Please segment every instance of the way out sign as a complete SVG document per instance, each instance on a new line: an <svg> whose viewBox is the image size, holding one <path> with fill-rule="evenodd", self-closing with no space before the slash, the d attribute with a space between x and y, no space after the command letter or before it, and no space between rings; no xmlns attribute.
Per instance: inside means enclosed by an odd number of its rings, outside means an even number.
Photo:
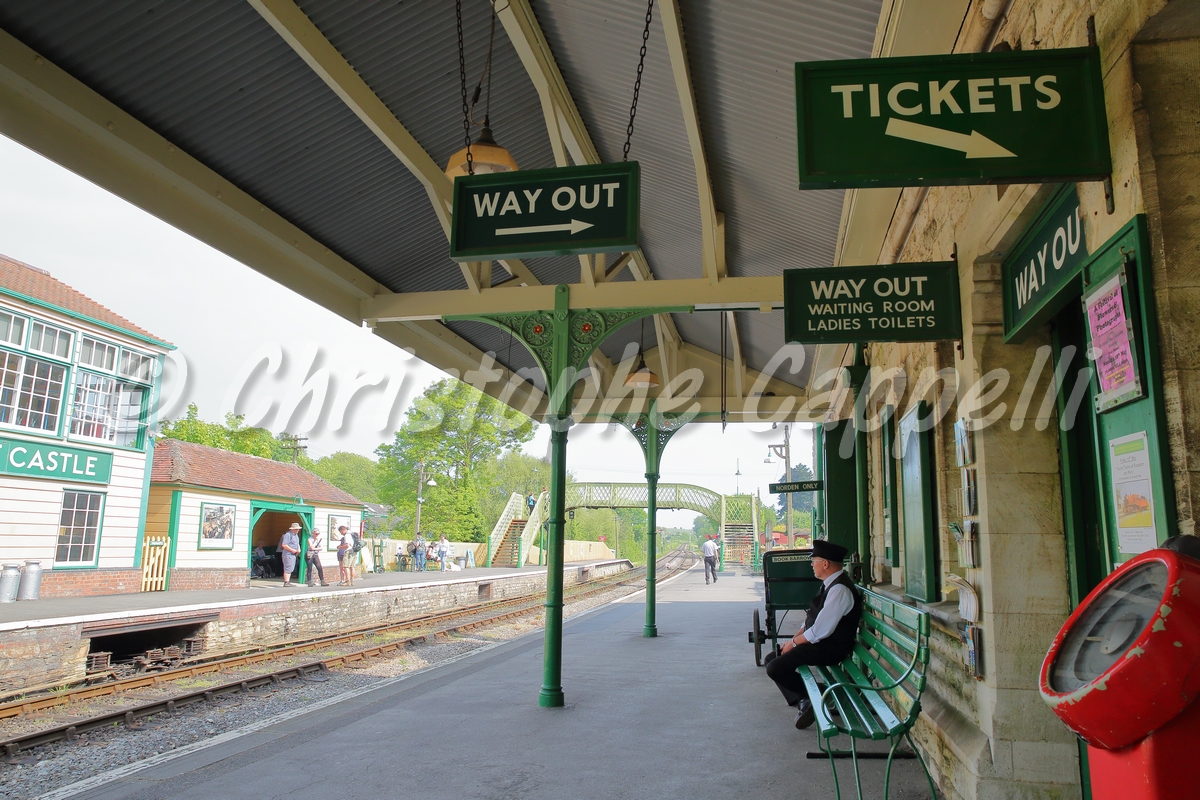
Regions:
<svg viewBox="0 0 1200 800"><path fill-rule="evenodd" d="M1098 48L1063 49L796 63L796 81L801 189L938 185L1102 179L1112 172Z"/></svg>
<svg viewBox="0 0 1200 800"><path fill-rule="evenodd" d="M789 342L810 343L840 343L956 340L962 337L958 271L954 261L880 266L784 270L785 339Z"/></svg>
<svg viewBox="0 0 1200 800"><path fill-rule="evenodd" d="M638 162L617 163L457 177L454 183L451 258L459 262L604 252L625 252L636 249L639 218L640 175Z"/></svg>

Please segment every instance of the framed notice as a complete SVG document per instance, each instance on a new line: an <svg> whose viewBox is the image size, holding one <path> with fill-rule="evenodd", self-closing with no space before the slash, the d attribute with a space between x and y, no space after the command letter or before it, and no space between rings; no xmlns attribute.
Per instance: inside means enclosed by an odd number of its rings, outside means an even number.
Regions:
<svg viewBox="0 0 1200 800"><path fill-rule="evenodd" d="M1097 413L1108 411L1127 402L1143 397L1144 393L1138 373L1135 355L1136 348L1132 321L1127 297L1125 268L1121 267L1114 274L1085 293L1083 299L1088 334L1100 390L1095 399Z"/></svg>
<svg viewBox="0 0 1200 800"><path fill-rule="evenodd" d="M1110 469L1116 516L1116 523L1119 549L1121 553L1138 554L1157 547L1158 541L1154 518L1153 481L1150 463L1147 435L1145 431L1109 440Z"/></svg>
<svg viewBox="0 0 1200 800"><path fill-rule="evenodd" d="M234 530L236 510L236 506L222 504L202 503L200 513L200 525L198 549L205 549L228 550L234 547Z"/></svg>
<svg viewBox="0 0 1200 800"><path fill-rule="evenodd" d="M336 551L341 539L341 535L338 530L339 527L344 525L350 528L351 524L351 517L348 515L328 515L328 528L325 533L326 537L328 551Z"/></svg>

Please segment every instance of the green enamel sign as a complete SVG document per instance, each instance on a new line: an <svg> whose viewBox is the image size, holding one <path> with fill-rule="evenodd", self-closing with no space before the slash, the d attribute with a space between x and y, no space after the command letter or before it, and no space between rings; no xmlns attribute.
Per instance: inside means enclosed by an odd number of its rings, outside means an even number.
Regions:
<svg viewBox="0 0 1200 800"><path fill-rule="evenodd" d="M796 82L801 189L977 184L996 182L1028 183L1105 178L1112 172L1098 48L1001 52L796 63Z"/></svg>
<svg viewBox="0 0 1200 800"><path fill-rule="evenodd" d="M637 162L618 163L457 177L454 182L451 257L456 262L606 252L626 252L636 249L639 220L640 170Z"/></svg>
<svg viewBox="0 0 1200 800"><path fill-rule="evenodd" d="M804 481L783 483L775 483L769 484L769 491L774 494L808 492L822 491L824 482L823 480Z"/></svg>
<svg viewBox="0 0 1200 800"><path fill-rule="evenodd" d="M69 482L80 482L106 484L110 481L113 459L112 453L68 447L57 444L46 444L25 440L0 437L0 474L51 479Z"/></svg>
<svg viewBox="0 0 1200 800"><path fill-rule="evenodd" d="M1088 258L1088 250L1080 216L1080 205L1075 186L1071 183L1059 190L1039 213L1029 228L1001 265L1005 342L1019 342L1056 314L1063 306L1077 295L1079 291L1061 292L1072 282L1078 284L1080 273Z"/></svg>
<svg viewBox="0 0 1200 800"><path fill-rule="evenodd" d="M784 270L785 339L789 342L812 343L833 343L955 340L962 337L958 271L955 261L874 266Z"/></svg>

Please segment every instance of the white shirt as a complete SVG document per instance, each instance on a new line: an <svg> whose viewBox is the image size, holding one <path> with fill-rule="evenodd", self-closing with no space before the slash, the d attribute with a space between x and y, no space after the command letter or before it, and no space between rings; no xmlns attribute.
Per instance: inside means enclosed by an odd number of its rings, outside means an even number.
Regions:
<svg viewBox="0 0 1200 800"><path fill-rule="evenodd" d="M715 557L718 553L718 547L715 541L709 539L704 542L702 546L702 552L704 557Z"/></svg>
<svg viewBox="0 0 1200 800"><path fill-rule="evenodd" d="M831 585L845 570L839 570L824 580L823 584L827 588L826 599L811 628L806 630L802 629L807 641L811 643L819 642L831 635L842 618L852 609L854 601L852 591L844 585Z"/></svg>
<svg viewBox="0 0 1200 800"><path fill-rule="evenodd" d="M348 532L341 537L340 542L341 547L338 548L344 550L345 554L349 554L349 550L353 548L354 540L353 536Z"/></svg>

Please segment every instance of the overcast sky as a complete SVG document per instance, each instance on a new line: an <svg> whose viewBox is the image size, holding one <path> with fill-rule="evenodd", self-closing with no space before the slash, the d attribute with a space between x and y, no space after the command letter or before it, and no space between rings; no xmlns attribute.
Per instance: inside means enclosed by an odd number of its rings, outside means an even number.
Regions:
<svg viewBox="0 0 1200 800"><path fill-rule="evenodd" d="M279 372L253 382L241 396L238 411L253 412L249 421L277 431L303 428L302 418L315 410L301 406L289 426L284 418L288 398L313 370L328 369L331 387L315 429L309 432L309 455L316 458L341 450L370 455L379 444L390 439L412 397L445 374L226 256L14 142L0 136L0 253L40 268L178 348L174 365L186 364L186 382L181 385L182 369L168 370L168 414L178 418L188 402L197 402L202 418L216 422L231 408L239 376L275 347L282 356ZM768 504L767 485L782 473L782 463L764 464L768 443L782 442L782 430L771 431L769 425L730 425L723 434L718 423L690 425L673 438L662 456L662 482L694 483L724 493L760 491ZM645 471L641 451L629 432L616 426L580 425L570 431L567 466L582 481L641 482ZM811 464L811 433L808 426L793 426L793 460ZM358 376L379 373L378 386L358 393L343 415L347 388ZM546 456L550 430L543 425L525 451ZM690 526L693 512L661 512L660 524Z"/></svg>

